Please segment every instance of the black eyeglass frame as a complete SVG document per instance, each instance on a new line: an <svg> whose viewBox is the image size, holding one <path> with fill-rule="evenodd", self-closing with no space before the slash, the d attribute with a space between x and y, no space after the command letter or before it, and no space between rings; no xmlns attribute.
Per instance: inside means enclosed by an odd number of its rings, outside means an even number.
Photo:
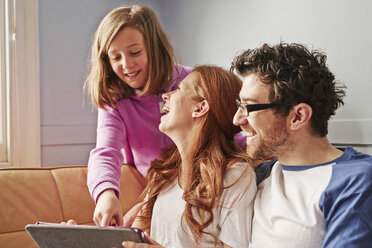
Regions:
<svg viewBox="0 0 372 248"><path fill-rule="evenodd" d="M250 112L252 112L266 109L273 108L277 107L290 106L290 104L278 104L274 103L260 104L245 104L241 103L239 99L236 99L237 108L242 110L245 117L248 117ZM246 110L247 114L244 114Z"/></svg>

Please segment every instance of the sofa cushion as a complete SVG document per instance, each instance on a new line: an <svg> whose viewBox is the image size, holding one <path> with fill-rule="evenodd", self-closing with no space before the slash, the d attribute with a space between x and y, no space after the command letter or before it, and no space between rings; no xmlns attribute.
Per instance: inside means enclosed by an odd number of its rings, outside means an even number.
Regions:
<svg viewBox="0 0 372 248"><path fill-rule="evenodd" d="M0 247L37 247L29 235L25 230L25 226L38 221L58 223L70 219L74 219L80 224L93 224L92 219L95 205L86 186L87 170L86 166L66 166L62 167L36 168L22 168L0 169ZM144 179L133 166L123 165L121 169L122 173L120 185L121 193L120 201L124 214L135 204L145 185Z"/></svg>
<svg viewBox="0 0 372 248"><path fill-rule="evenodd" d="M0 233L20 231L29 223L33 223L39 220L48 222L52 221L59 222L63 221L61 204L56 184L53 176L50 170L36 170L29 169L25 170L0 170L0 200L1 204L0 219Z"/></svg>

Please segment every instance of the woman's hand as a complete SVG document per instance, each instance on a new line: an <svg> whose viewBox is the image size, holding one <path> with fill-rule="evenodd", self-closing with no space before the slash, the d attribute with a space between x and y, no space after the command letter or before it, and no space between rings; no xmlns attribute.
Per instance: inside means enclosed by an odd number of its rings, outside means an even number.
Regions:
<svg viewBox="0 0 372 248"><path fill-rule="evenodd" d="M145 235L147 239L150 243L139 243L128 241L124 241L122 244L124 248L165 248L159 244L154 240L150 238L146 232L145 231Z"/></svg>
<svg viewBox="0 0 372 248"><path fill-rule="evenodd" d="M99 196L94 213L93 220L97 226L106 226L115 225L122 226L123 224L123 215L121 206L119 200L116 196L114 190L106 190Z"/></svg>
<svg viewBox="0 0 372 248"><path fill-rule="evenodd" d="M77 225L78 225L76 221L72 219L71 219L66 222L61 222L61 224Z"/></svg>
<svg viewBox="0 0 372 248"><path fill-rule="evenodd" d="M138 203L134 206L124 215L123 220L123 224L125 227L129 227L132 226L132 225L140 210L141 205L141 201L140 203Z"/></svg>
<svg viewBox="0 0 372 248"><path fill-rule="evenodd" d="M158 244L159 245L151 244L141 243L137 243L129 241L124 241L122 244L124 248L164 248L164 247Z"/></svg>

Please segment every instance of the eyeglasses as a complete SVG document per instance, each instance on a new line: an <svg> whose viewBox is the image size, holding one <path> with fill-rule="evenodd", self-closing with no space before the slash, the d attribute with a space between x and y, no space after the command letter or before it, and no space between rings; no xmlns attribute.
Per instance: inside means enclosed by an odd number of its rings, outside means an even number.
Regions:
<svg viewBox="0 0 372 248"><path fill-rule="evenodd" d="M252 112L267 109L282 106L289 106L289 104L278 104L274 103L262 104L245 104L241 103L239 99L236 99L236 102L238 109L242 110L245 117L248 117L250 112Z"/></svg>

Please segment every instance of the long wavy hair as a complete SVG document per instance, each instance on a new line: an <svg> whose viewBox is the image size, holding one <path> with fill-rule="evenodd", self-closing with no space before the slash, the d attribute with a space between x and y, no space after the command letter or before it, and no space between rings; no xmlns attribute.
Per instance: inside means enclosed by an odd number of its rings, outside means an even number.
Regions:
<svg viewBox="0 0 372 248"><path fill-rule="evenodd" d="M95 34L91 49L89 72L86 81L85 86L90 94L94 105L101 108L108 106L116 108L117 102L121 99L126 98L134 93L134 90L125 83L119 79L112 69L108 57L108 50L111 43L118 32L124 28L129 27L135 28L141 32L144 37L149 63L149 76L141 95L148 95L161 93L170 86L173 78L173 73L175 60L173 48L167 35L161 26L154 12L146 6L134 5L135 6L122 7L115 9L105 16L101 22Z"/></svg>
<svg viewBox="0 0 372 248"><path fill-rule="evenodd" d="M237 146L234 141L234 136L240 129L232 124L232 120L237 108L235 100L238 96L242 83L238 77L219 67L213 66L198 66L192 71L198 75L198 79L193 83L195 95L193 99L197 101L207 100L210 107L208 114L204 116L193 137L187 153L188 161L192 161L190 165L191 169L187 182L191 182L184 187L183 199L186 203L182 218L187 224L191 231L195 241L198 243L203 234L213 235L204 230L213 222L213 210L224 188L223 184L224 174L227 168L237 162L247 162L253 167L251 162L244 151ZM152 211L158 194L171 185L180 175L181 158L176 146L172 146L164 151L161 157L152 162L146 178L148 183L143 195L147 195L147 199L142 207L141 218L142 229L150 230Z"/></svg>

